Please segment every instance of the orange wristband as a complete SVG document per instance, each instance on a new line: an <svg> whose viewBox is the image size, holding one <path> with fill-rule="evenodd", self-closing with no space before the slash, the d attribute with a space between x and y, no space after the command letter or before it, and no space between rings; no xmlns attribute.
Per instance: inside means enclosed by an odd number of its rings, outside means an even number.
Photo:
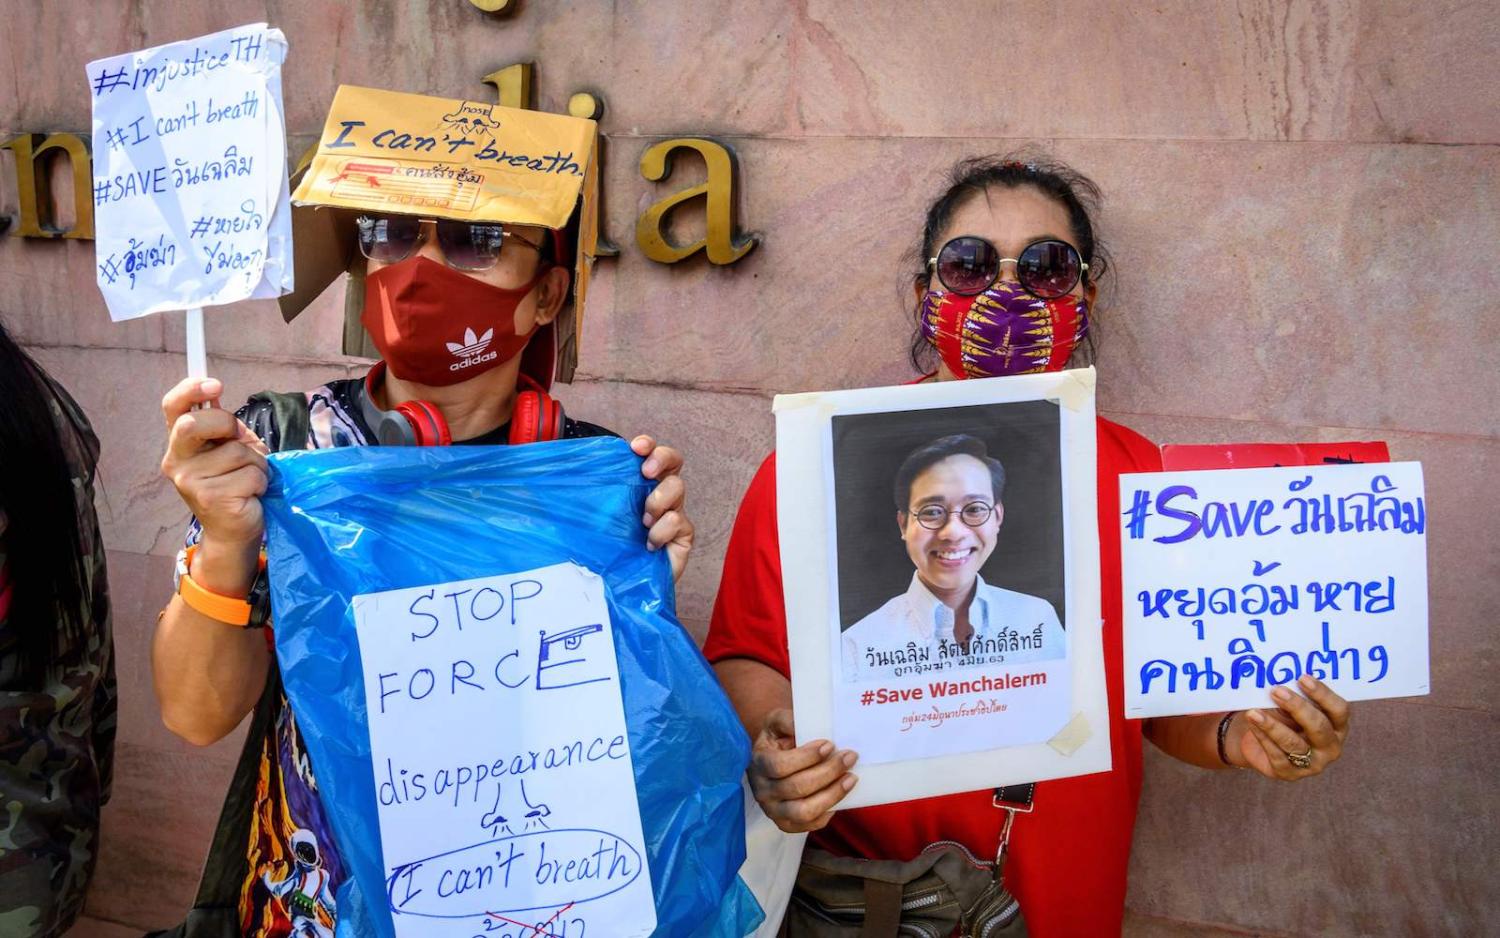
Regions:
<svg viewBox="0 0 1500 938"><path fill-rule="evenodd" d="M222 623L242 628L250 626L253 608L247 598L230 597L207 589L196 582L191 575L191 564L198 547L195 543L186 549L185 568L178 582L178 593L186 604L200 613ZM261 551L259 558L259 571L263 572L266 565L265 552Z"/></svg>

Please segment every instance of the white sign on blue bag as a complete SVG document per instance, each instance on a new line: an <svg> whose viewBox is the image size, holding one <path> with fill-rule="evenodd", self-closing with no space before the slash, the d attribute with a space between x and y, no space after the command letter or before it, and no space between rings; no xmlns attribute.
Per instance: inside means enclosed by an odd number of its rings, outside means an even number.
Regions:
<svg viewBox="0 0 1500 938"><path fill-rule="evenodd" d="M261 23L90 62L87 68L93 111L92 125L97 281L114 322L169 310L188 310L254 298L273 298L292 289L291 228L280 70L288 48L282 32Z"/></svg>
<svg viewBox="0 0 1500 938"><path fill-rule="evenodd" d="M626 724L611 620L600 577L571 563L526 572L356 596L353 603L362 666L388 905L398 938L471 938L474 934L579 936L589 934L639 938L653 934L656 916Z"/></svg>
<svg viewBox="0 0 1500 938"><path fill-rule="evenodd" d="M1131 474L1120 476L1125 644L1126 716L1140 718L1269 706L1269 690L1310 673L1350 700L1426 695L1429 691L1426 516L1422 469L1418 462Z"/></svg>

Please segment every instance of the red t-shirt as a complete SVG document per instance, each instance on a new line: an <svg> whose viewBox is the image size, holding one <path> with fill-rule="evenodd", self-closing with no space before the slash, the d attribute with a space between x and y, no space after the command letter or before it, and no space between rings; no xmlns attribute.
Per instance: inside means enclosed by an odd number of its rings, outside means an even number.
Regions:
<svg viewBox="0 0 1500 938"><path fill-rule="evenodd" d="M1113 767L1111 772L1043 782L1036 787L1033 813L1016 815L1005 874L1008 886L1019 899L1031 935L1040 936L1119 934L1122 926L1128 858L1141 782L1141 723L1123 719L1123 697L1118 476L1122 473L1161 470L1160 452L1149 440L1124 427L1101 418L1098 422L1098 503L1100 516L1103 635ZM774 453L766 459L746 492L733 530L704 651L710 662L739 657L758 661L790 676L777 527ZM940 839L960 842L982 859L994 856L1004 812L993 807L991 790L837 812L828 826L810 837L812 844L840 855L906 860Z"/></svg>

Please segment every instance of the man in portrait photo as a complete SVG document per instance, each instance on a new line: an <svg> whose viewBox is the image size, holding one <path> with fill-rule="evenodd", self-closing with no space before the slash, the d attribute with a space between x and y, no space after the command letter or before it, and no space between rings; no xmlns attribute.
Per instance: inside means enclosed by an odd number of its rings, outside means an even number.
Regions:
<svg viewBox="0 0 1500 938"><path fill-rule="evenodd" d="M989 456L984 441L967 434L954 434L920 445L906 456L895 476L894 493L898 528L914 571L908 588L845 630L842 636L842 669L846 682L940 669L995 663L1009 665L1065 656L1066 637L1053 605L1043 598L989 585L979 572L995 549L1004 516L1005 469L998 459Z"/></svg>

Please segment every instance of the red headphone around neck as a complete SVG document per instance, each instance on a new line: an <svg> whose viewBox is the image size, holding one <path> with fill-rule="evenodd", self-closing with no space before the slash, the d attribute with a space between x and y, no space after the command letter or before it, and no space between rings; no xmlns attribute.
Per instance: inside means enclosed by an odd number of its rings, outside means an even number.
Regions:
<svg viewBox="0 0 1500 938"><path fill-rule="evenodd" d="M368 373L363 383L361 402L362 415L381 445L428 446L452 444L451 432L440 410L430 402L419 400L402 402L390 411L381 410L375 402L374 393L383 380L386 369L385 362L377 362ZM529 388L518 392L511 416L508 442L512 445L555 440L562 437L564 421L563 406L547 394L535 380L523 373L517 378Z"/></svg>

